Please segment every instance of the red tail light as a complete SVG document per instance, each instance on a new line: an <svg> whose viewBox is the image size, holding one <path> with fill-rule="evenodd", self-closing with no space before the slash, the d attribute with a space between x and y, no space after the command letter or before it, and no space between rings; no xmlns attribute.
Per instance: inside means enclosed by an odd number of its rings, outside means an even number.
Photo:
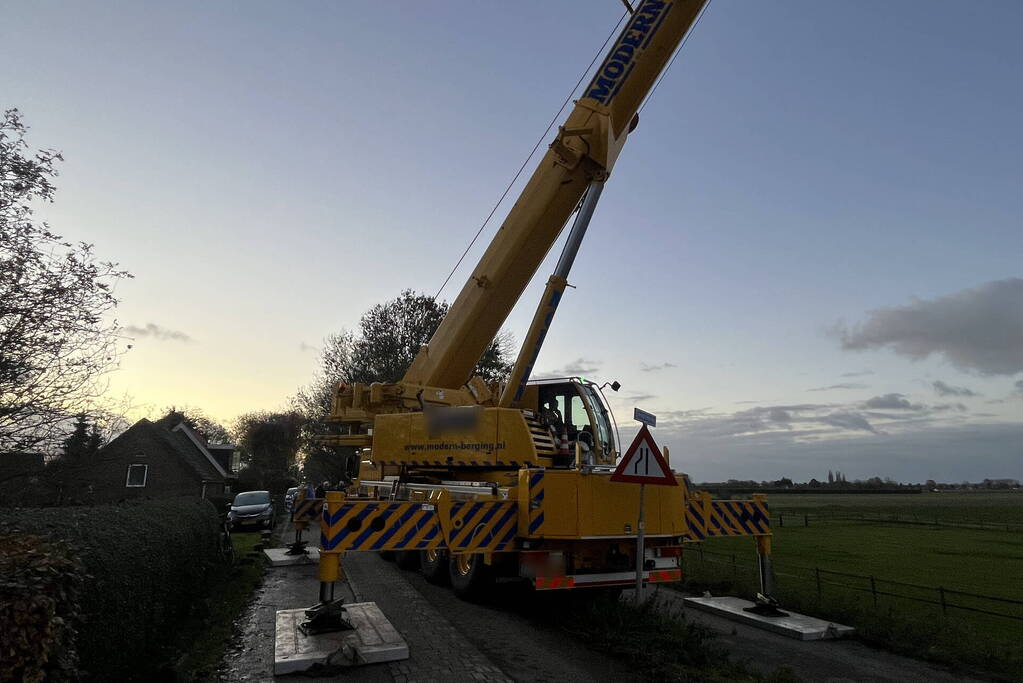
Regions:
<svg viewBox="0 0 1023 683"><path fill-rule="evenodd" d="M657 547L655 550L655 555L659 557L680 557L682 554L682 547L678 546L674 547Z"/></svg>

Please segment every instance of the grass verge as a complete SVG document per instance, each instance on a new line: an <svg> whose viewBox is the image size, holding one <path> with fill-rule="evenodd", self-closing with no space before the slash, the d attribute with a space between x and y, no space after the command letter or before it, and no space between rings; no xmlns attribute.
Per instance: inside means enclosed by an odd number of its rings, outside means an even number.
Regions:
<svg viewBox="0 0 1023 683"><path fill-rule="evenodd" d="M197 681L217 681L217 670L233 634L236 620L243 612L262 580L266 564L255 548L261 542L260 533L236 533L231 536L234 547L235 561L233 565L224 567L211 586L204 606L180 631L175 643L176 649L183 653L176 665L176 680Z"/></svg>
<svg viewBox="0 0 1023 683"><path fill-rule="evenodd" d="M881 598L875 603L870 594L859 591L847 591L828 586L818 595L812 573L805 576L784 575L777 581L775 595L784 607L807 614L852 625L857 629L856 637L873 646L900 654L927 660L967 672L980 669L999 680L1018 680L1023 667L1023 651L1014 635L1018 630L1017 621L945 617L939 607L903 600ZM752 564L741 563L735 567L686 560L685 581L679 588L697 594L707 590L716 595L738 595L752 598L760 584Z"/></svg>
<svg viewBox="0 0 1023 683"><path fill-rule="evenodd" d="M628 662L644 679L656 681L676 681L707 683L730 682L789 683L801 680L791 669L784 668L765 675L731 659L726 647L714 641L717 635L706 627L687 621L678 607L657 605L653 600L640 607L607 598L574 603L561 610L550 610L549 617L554 625L578 639L592 649Z"/></svg>

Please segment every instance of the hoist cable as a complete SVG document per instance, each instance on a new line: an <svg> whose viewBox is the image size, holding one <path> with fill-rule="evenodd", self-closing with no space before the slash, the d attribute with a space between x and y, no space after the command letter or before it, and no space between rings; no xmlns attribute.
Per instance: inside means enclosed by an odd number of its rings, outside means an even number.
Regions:
<svg viewBox="0 0 1023 683"><path fill-rule="evenodd" d="M516 173L460 257L433 298L438 298L456 271L506 197L557 121L596 62L603 54L608 44L617 33L623 21L630 14L626 11L616 24L565 100Z"/></svg>
<svg viewBox="0 0 1023 683"><path fill-rule="evenodd" d="M664 69L659 76L654 85L640 106L637 113L641 113L643 109L653 96L661 82L665 77L686 43L709 8L713 0L708 0L701 10L690 29L683 38L675 52Z"/></svg>

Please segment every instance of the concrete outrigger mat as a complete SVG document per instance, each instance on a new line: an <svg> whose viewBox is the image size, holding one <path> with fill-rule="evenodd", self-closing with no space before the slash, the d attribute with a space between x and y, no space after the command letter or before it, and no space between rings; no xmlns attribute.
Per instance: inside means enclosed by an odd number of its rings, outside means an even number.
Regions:
<svg viewBox="0 0 1023 683"><path fill-rule="evenodd" d="M409 658L409 650L406 642L386 618L373 601L344 605L346 616L355 628L348 630L308 635L301 630L300 625L306 619L305 608L276 611L274 676L305 671L316 665L343 667L403 660Z"/></svg>
<svg viewBox="0 0 1023 683"><path fill-rule="evenodd" d="M287 554L288 548L276 548L264 549L263 552L273 567L317 563L319 559L319 549L315 547L307 548L305 554L291 555Z"/></svg>
<svg viewBox="0 0 1023 683"><path fill-rule="evenodd" d="M804 641L840 638L854 633L855 628L788 611L784 616L773 617L763 616L746 611L756 603L736 597L691 597L683 599L686 606L761 628Z"/></svg>

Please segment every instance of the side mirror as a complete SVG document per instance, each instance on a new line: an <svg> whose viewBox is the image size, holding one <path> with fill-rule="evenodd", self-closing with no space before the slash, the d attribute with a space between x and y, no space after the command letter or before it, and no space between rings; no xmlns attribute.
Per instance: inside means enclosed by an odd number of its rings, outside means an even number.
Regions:
<svg viewBox="0 0 1023 683"><path fill-rule="evenodd" d="M610 386L613 391L618 392L621 387L621 385L618 381L614 381Z"/></svg>
<svg viewBox="0 0 1023 683"><path fill-rule="evenodd" d="M233 503L229 502L225 504L226 509L229 510L232 508L232 504Z"/></svg>

